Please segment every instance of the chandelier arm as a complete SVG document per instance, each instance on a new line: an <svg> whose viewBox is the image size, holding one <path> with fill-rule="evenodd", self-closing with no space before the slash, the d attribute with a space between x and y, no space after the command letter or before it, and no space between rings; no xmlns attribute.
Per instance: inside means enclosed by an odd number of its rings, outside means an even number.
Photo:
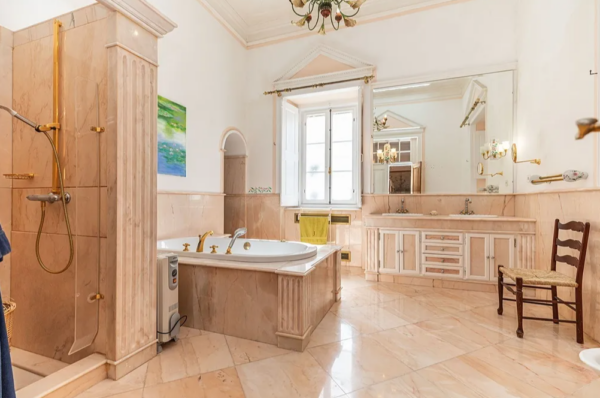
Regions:
<svg viewBox="0 0 600 398"><path fill-rule="evenodd" d="M350 15L348 14L343 13L340 8L340 10L341 14L346 18L352 18L356 16L360 11L360 7L355 13Z"/></svg>
<svg viewBox="0 0 600 398"><path fill-rule="evenodd" d="M318 15L317 19L313 27L311 29L310 22L308 24L308 29L311 31L315 30L318 25L319 27L319 22L321 17L320 13L317 13Z"/></svg>
<svg viewBox="0 0 600 398"><path fill-rule="evenodd" d="M336 28L335 22L333 18L333 12L330 16L331 24L335 31L339 30L340 24L340 22L337 22L337 26Z"/></svg>
<svg viewBox="0 0 600 398"><path fill-rule="evenodd" d="M307 15L305 13L304 15L297 12L294 5L293 6L292 0L289 0L291 6L293 11L297 16L304 17Z"/></svg>

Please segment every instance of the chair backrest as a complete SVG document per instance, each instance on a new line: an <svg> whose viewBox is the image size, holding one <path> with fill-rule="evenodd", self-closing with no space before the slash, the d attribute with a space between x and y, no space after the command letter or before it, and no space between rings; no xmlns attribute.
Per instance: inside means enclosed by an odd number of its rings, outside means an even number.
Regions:
<svg viewBox="0 0 600 398"><path fill-rule="evenodd" d="M577 222L573 221L563 224L556 218L555 225L551 266L552 271L556 271L556 263L558 262L565 263L574 267L577 269L576 281L581 286L587 250L590 227L590 223ZM561 230L572 231L582 233L581 241L572 239L562 240L559 239L559 231ZM569 255L558 255L558 246L565 247L579 251L579 258Z"/></svg>

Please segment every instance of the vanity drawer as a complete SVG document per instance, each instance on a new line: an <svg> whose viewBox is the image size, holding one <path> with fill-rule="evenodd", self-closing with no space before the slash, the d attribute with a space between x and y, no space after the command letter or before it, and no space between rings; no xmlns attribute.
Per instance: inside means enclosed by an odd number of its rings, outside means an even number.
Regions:
<svg viewBox="0 0 600 398"><path fill-rule="evenodd" d="M422 254L422 264L427 265L441 265L458 267L462 267L463 263L463 256L436 255L438 254Z"/></svg>
<svg viewBox="0 0 600 398"><path fill-rule="evenodd" d="M433 232L422 232L422 239L424 243L438 243L457 244L461 244L464 242L462 233L455 233Z"/></svg>
<svg viewBox="0 0 600 398"><path fill-rule="evenodd" d="M454 255L461 256L463 255L463 245L444 244L430 243L423 243L423 253L434 254Z"/></svg>
<svg viewBox="0 0 600 398"><path fill-rule="evenodd" d="M463 268L446 267L425 265L423 267L423 271L424 275L440 277L441 276L449 277L462 278L463 276Z"/></svg>

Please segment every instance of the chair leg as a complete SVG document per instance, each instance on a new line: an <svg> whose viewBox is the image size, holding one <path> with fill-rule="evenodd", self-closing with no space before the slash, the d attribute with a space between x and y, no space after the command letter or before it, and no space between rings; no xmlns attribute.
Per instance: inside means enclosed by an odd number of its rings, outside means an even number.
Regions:
<svg viewBox="0 0 600 398"><path fill-rule="evenodd" d="M500 265L498 268L498 290L499 302L499 306L497 311L498 315L502 315L503 313L503 295L504 291L503 280L503 274L500 270Z"/></svg>
<svg viewBox="0 0 600 398"><path fill-rule="evenodd" d="M523 327L523 278L516 278L516 302L517 306L518 326L516 333L519 338L523 338L524 334Z"/></svg>
<svg viewBox="0 0 600 398"><path fill-rule="evenodd" d="M553 317L553 321L555 324L559 324L559 314L557 296L557 287L555 286L551 286L552 302Z"/></svg>
<svg viewBox="0 0 600 398"><path fill-rule="evenodd" d="M584 344L583 316L583 297L582 286L576 288L576 319L577 339L577 343Z"/></svg>

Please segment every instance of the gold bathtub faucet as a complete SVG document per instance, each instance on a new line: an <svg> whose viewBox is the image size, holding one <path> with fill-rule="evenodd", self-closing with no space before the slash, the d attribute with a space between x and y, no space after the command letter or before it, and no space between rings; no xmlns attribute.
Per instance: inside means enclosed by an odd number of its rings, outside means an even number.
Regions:
<svg viewBox="0 0 600 398"><path fill-rule="evenodd" d="M203 235L199 235L200 240L198 245L197 248L196 252L200 253L204 251L204 244L207 237L212 235L215 233L212 231L208 231L210 232L207 232Z"/></svg>

